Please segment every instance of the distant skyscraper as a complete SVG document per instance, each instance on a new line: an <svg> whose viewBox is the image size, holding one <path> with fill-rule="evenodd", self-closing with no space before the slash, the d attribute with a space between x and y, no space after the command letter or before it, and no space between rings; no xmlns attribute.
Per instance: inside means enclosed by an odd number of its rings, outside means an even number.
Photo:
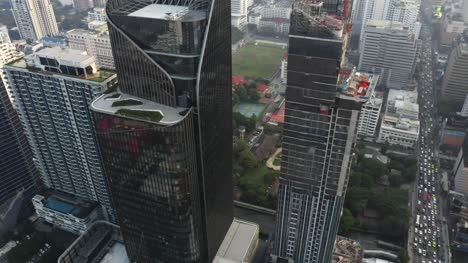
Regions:
<svg viewBox="0 0 468 263"><path fill-rule="evenodd" d="M308 263L318 263L331 262L332 254L347 186L357 128L359 111L371 93L369 79L351 78L347 80L343 68L348 37L349 2L336 1L327 5L318 1L295 1L291 17L291 28L289 36L288 68L285 118L283 134L283 144L276 224L275 243L273 253L278 256L290 258L295 262Z"/></svg>
<svg viewBox="0 0 468 263"><path fill-rule="evenodd" d="M92 100L98 96L115 81L115 73L96 70L94 58L85 54L81 51L56 47L41 50L21 60L13 62L4 66L9 85L27 137L32 148L36 165L41 173L44 184L48 187L85 198L100 202L104 209L104 213L113 221L111 203L105 180L102 162L97 144L92 115L89 109Z"/></svg>
<svg viewBox="0 0 468 263"><path fill-rule="evenodd" d="M361 43L362 49L359 61L359 70L366 72L373 72L381 76L381 84L389 88L395 88L399 89L405 87L412 78L416 64L416 59L418 55L421 43L409 29L403 27L401 23L388 21L376 20L370 20L364 32L363 42Z"/></svg>
<svg viewBox="0 0 468 263"><path fill-rule="evenodd" d="M11 0L12 9L14 17L20 33L21 38L25 39L36 40L41 39L42 37L55 35L59 31L52 6L50 0Z"/></svg>
<svg viewBox="0 0 468 263"><path fill-rule="evenodd" d="M108 24L120 91L102 96L91 105L95 112L98 137L114 204L130 261L137 262L211 262L232 222L232 198L231 163L232 133L230 20L230 5L228 1L182 1L173 3L164 1L142 2L110 0L107 5Z"/></svg>
<svg viewBox="0 0 468 263"><path fill-rule="evenodd" d="M402 23L403 26L408 28L418 39L421 26L420 22L418 20L420 5L420 1L416 0L357 0L353 2L352 20L353 22L353 32L360 35L360 40L362 41L364 37L364 33L368 22L371 20L385 20ZM362 51L363 46L360 46L360 50Z"/></svg>
<svg viewBox="0 0 468 263"><path fill-rule="evenodd" d="M6 26L0 24L0 66L13 60L17 58L18 58L18 52L17 52L15 47L11 42L10 38L8 34L8 30Z"/></svg>
<svg viewBox="0 0 468 263"><path fill-rule="evenodd" d="M0 207L4 201L19 191L25 190L26 196L32 197L34 193L35 188L38 177L37 171L34 166L32 154L22 128L21 123L11 103L1 80L0 81L0 147L2 154L2 158L0 158Z"/></svg>
<svg viewBox="0 0 468 263"><path fill-rule="evenodd" d="M446 100L450 100L463 101L468 93L468 43L459 43L451 52L448 62L446 72L444 76L442 87L442 95Z"/></svg>
<svg viewBox="0 0 468 263"><path fill-rule="evenodd" d="M99 67L110 69L115 69L114 61L111 46L109 34L106 23L100 28L96 30L73 29L67 32L66 34L68 41L69 47L75 49L85 51L96 58L96 62ZM103 26L106 29L102 29Z"/></svg>

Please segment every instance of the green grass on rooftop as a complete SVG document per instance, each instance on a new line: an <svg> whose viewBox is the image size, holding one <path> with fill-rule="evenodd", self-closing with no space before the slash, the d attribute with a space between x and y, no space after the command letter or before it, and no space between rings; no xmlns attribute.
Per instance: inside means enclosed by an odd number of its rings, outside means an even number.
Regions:
<svg viewBox="0 0 468 263"><path fill-rule="evenodd" d="M120 109L115 113L118 115L124 116L137 119L145 120L153 122L159 122L163 117L163 116L160 112L154 111L136 110L124 109Z"/></svg>
<svg viewBox="0 0 468 263"><path fill-rule="evenodd" d="M135 106L144 104L143 103L143 102L133 99L125 99L127 100L122 100L113 102L112 107L130 106Z"/></svg>
<svg viewBox="0 0 468 263"><path fill-rule="evenodd" d="M268 44L259 42L257 46L253 43L249 43L238 51L233 56L233 75L241 75L247 78L251 78L255 79L257 78L270 79L275 69L280 66L282 57L288 50L279 45Z"/></svg>
<svg viewBox="0 0 468 263"><path fill-rule="evenodd" d="M115 94L105 97L105 99L116 99L120 97L122 95L119 93L115 93Z"/></svg>
<svg viewBox="0 0 468 263"><path fill-rule="evenodd" d="M98 82L102 82L106 80L110 77L115 74L115 72L110 70L102 69L100 69L95 77L87 79L87 80L92 81Z"/></svg>

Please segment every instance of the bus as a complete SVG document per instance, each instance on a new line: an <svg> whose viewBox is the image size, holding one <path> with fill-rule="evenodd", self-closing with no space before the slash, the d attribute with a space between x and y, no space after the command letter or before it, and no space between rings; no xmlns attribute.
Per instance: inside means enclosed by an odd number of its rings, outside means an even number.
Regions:
<svg viewBox="0 0 468 263"><path fill-rule="evenodd" d="M416 226L419 226L420 222L420 217L419 213L416 217Z"/></svg>

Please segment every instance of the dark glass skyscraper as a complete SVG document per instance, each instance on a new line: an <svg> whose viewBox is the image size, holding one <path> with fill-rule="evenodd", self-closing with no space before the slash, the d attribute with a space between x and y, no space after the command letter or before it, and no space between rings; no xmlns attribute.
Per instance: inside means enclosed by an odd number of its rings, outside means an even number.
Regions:
<svg viewBox="0 0 468 263"><path fill-rule="evenodd" d="M91 106L95 112L98 137L114 205L116 210L129 257L132 262L208 262L214 257L232 221L231 140L232 136L231 117L231 88L230 5L229 1L152 1L110 0L107 5L110 36L119 84L119 91L101 96Z"/></svg>
<svg viewBox="0 0 468 263"><path fill-rule="evenodd" d="M27 139L24 134L22 126L16 112L11 103L1 80L0 81L0 147L1 151L0 166L0 205L9 198L19 191L25 190L26 197L31 197L34 193L36 189L38 177L38 173L34 166L32 153L29 147Z"/></svg>
<svg viewBox="0 0 468 263"><path fill-rule="evenodd" d="M274 253L279 256L292 258L296 262L306 263L311 262L317 263L330 262L346 190L356 132L357 121L361 104L366 100L365 89L357 89L356 85L365 85L360 82L354 84L341 75L343 67L350 28L348 17L350 1L336 0L323 2L319 1L297 0L293 7L289 37L289 46L285 120L284 124L280 184L276 222L276 231Z"/></svg>

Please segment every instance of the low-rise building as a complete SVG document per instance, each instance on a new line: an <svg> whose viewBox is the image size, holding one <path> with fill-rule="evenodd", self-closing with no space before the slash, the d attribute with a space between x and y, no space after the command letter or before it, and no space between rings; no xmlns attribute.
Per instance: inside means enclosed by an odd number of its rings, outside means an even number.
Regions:
<svg viewBox="0 0 468 263"><path fill-rule="evenodd" d="M220 246L216 255L212 263L238 263L251 262L255 253L258 244L259 236L259 225L254 223L234 218L234 219L223 241Z"/></svg>
<svg viewBox="0 0 468 263"><path fill-rule="evenodd" d="M378 142L386 142L390 144L399 145L407 147L414 147L418 139L420 127L419 116L419 107L417 103L417 93L413 91L395 90L391 89L389 92L387 101L386 110L382 118L380 130L378 138Z"/></svg>
<svg viewBox="0 0 468 263"><path fill-rule="evenodd" d="M75 29L71 30L66 33L69 43L70 48L85 51L91 56L94 56L96 59L96 63L98 67L103 68L114 69L115 67L111 46L110 42L109 33L105 25L97 30L91 30Z"/></svg>
<svg viewBox="0 0 468 263"><path fill-rule="evenodd" d="M335 242L332 259L332 263L360 263L362 259L363 254L363 250L359 242L343 237L337 235Z"/></svg>
<svg viewBox="0 0 468 263"><path fill-rule="evenodd" d="M98 202L89 201L69 195L56 193L44 195L35 195L32 200L33 205L38 217L64 230L77 234L81 234L93 223L99 218L98 207Z"/></svg>
<svg viewBox="0 0 468 263"><path fill-rule="evenodd" d="M289 32L290 20L286 18L268 17L262 17L259 22L258 27L258 31L261 32L275 33L280 34L287 35Z"/></svg>
<svg viewBox="0 0 468 263"><path fill-rule="evenodd" d="M84 262L95 263L130 263L127 254L120 231L120 227L105 221L96 221L82 234L62 253L57 262L60 263L80 263Z"/></svg>

